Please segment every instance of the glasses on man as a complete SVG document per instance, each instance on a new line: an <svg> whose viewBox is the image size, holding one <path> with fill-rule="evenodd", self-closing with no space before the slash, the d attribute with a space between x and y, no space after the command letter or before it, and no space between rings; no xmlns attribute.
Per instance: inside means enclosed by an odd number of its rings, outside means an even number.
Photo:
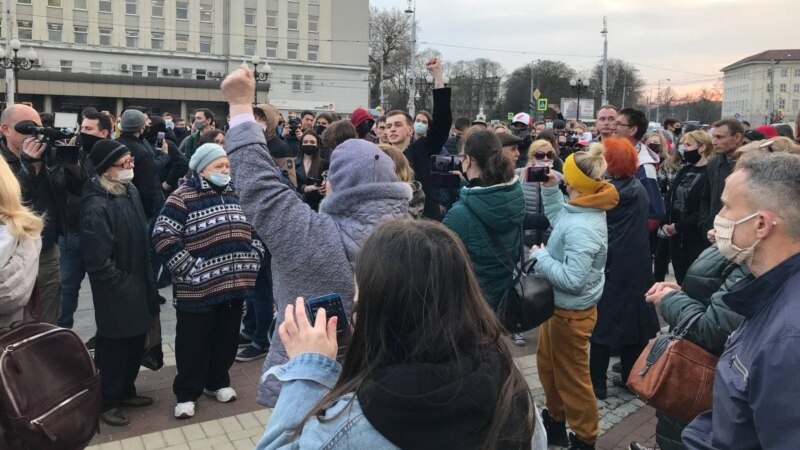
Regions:
<svg viewBox="0 0 800 450"><path fill-rule="evenodd" d="M120 169L133 168L134 166L134 158L132 157L129 159L121 162L121 163L114 164L113 163L111 167L120 168Z"/></svg>
<svg viewBox="0 0 800 450"><path fill-rule="evenodd" d="M555 153L551 151L546 152L538 151L534 153L534 158L538 160L542 160L547 159L554 160L555 158Z"/></svg>
<svg viewBox="0 0 800 450"><path fill-rule="evenodd" d="M615 121L613 124L614 127L630 127L630 124L619 122Z"/></svg>

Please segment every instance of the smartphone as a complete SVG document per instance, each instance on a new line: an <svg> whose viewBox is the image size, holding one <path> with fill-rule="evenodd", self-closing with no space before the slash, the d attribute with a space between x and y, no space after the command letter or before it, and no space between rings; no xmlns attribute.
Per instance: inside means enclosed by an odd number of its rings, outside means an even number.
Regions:
<svg viewBox="0 0 800 450"><path fill-rule="evenodd" d="M157 138L155 143L156 149L160 150L163 144L165 136L165 132L158 132L157 134Z"/></svg>
<svg viewBox="0 0 800 450"><path fill-rule="evenodd" d="M457 189L461 187L461 178L457 175L449 173L433 172L431 174L431 186L435 188L446 189Z"/></svg>
<svg viewBox="0 0 800 450"><path fill-rule="evenodd" d="M531 166L527 168L526 175L526 182L544 182L549 180L549 174L550 168L546 166L537 167L535 166Z"/></svg>
<svg viewBox="0 0 800 450"><path fill-rule="evenodd" d="M307 181L307 185L323 186L323 181L322 179L312 178L308 178Z"/></svg>
<svg viewBox="0 0 800 450"><path fill-rule="evenodd" d="M342 346L348 325L347 315L344 309L340 294L330 294L310 299L305 302L306 311L312 325L315 323L317 312L320 308L324 308L326 312L327 317L330 318L334 316L338 317L337 328L337 341L340 347Z"/></svg>

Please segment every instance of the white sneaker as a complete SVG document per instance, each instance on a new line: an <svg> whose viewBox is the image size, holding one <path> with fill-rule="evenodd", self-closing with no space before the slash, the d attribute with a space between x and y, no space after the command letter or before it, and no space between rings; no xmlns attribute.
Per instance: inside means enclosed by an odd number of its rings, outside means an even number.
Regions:
<svg viewBox="0 0 800 450"><path fill-rule="evenodd" d="M216 391L212 391L204 388L204 394L207 395L216 397L217 401L224 403L230 402L236 400L236 393L234 389L230 387L225 387Z"/></svg>
<svg viewBox="0 0 800 450"><path fill-rule="evenodd" d="M512 336L512 340L515 345L520 346L525 346L526 344L522 334L520 333L514 333Z"/></svg>
<svg viewBox="0 0 800 450"><path fill-rule="evenodd" d="M195 402L180 402L175 407L174 414L175 418L180 419L187 419L193 417L195 414Z"/></svg>

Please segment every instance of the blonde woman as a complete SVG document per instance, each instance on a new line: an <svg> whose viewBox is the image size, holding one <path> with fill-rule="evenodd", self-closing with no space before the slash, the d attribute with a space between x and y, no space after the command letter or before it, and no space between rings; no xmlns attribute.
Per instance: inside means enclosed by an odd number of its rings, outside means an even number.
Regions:
<svg viewBox="0 0 800 450"><path fill-rule="evenodd" d="M528 181L526 177L528 167L548 167L550 171L555 173L560 180L563 176L553 168L554 163L558 158L557 153L550 142L546 140L536 140L530 144L527 156L527 163L524 168L516 169L517 175L520 179L525 199L524 244L529 247L535 245L546 243L550 233L551 227L543 208L540 183Z"/></svg>
<svg viewBox="0 0 800 450"><path fill-rule="evenodd" d="M37 277L43 220L23 205L20 186L10 168L3 158L0 158L0 327L5 327L23 318L23 311L29 300Z"/></svg>
<svg viewBox="0 0 800 450"><path fill-rule="evenodd" d="M661 194L664 200L665 205L669 205L669 192L675 177L682 167L686 165L680 155L675 149L669 150L665 148L663 136L657 133L652 133L645 136L645 142L649 148L657 153L662 154L662 147L665 156L662 156L661 161L657 173L657 180ZM669 240L667 235L663 231L661 227L659 227L655 244L654 265L654 277L656 282L664 282L668 269L670 260L669 251ZM658 144L657 149L650 148L654 144Z"/></svg>
<svg viewBox="0 0 800 450"><path fill-rule="evenodd" d="M389 144L381 144L377 146L391 158L395 165L395 171L399 181L409 183L412 188L412 198L409 203L408 211L410 216L415 219L421 218L424 209L425 199L425 194L422 190L422 184L414 179L414 173L402 151L395 147Z"/></svg>

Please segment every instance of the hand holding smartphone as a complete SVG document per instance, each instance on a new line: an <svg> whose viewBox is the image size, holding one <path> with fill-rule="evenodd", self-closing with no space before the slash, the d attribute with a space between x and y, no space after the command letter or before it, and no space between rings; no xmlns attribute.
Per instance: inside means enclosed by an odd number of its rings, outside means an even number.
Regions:
<svg viewBox="0 0 800 450"><path fill-rule="evenodd" d="M526 182L546 182L549 178L550 168L546 166L529 166L526 171Z"/></svg>
<svg viewBox="0 0 800 450"><path fill-rule="evenodd" d="M335 316L338 318L337 327L337 341L340 347L342 347L348 326L347 316L343 306L342 300L340 294L329 294L327 295L318 297L307 300L305 304L306 312L312 324L315 322L317 313L320 308L324 308L327 317L330 318Z"/></svg>

